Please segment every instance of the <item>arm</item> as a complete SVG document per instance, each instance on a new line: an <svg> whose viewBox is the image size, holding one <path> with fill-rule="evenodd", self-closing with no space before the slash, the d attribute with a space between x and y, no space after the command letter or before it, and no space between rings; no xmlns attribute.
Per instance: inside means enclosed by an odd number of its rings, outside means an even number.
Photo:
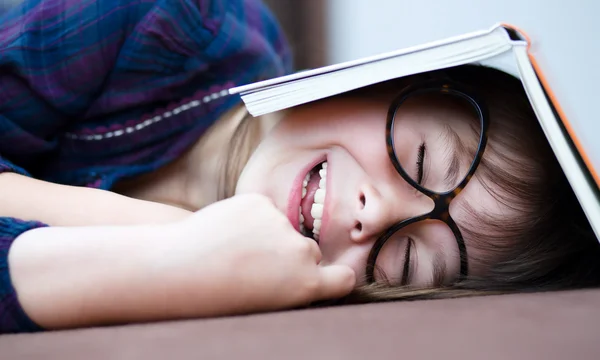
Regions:
<svg viewBox="0 0 600 360"><path fill-rule="evenodd" d="M9 254L9 264L15 289L26 313L41 326L52 329L118 323L227 315L287 308L304 305L316 300L345 296L354 287L354 276L352 270L344 266L319 267L320 251L315 242L298 234L283 215L265 198L252 195L240 196L211 205L183 221L170 224L108 227L40 228L23 233L14 243Z"/></svg>
<svg viewBox="0 0 600 360"><path fill-rule="evenodd" d="M38 330L37 324L24 313L15 293L8 264L8 254L14 242L28 232L48 224L56 226L87 226L105 224L164 224L185 218L192 213L185 210L161 204L133 199L101 190L58 185L36 180L14 173L0 173L0 333L7 331L27 331ZM84 236L78 240L82 246L89 245L88 240L104 233L101 227L96 234L95 228L84 227L73 235ZM35 269L39 270L38 276L44 273L47 265L55 261L62 262L61 258L50 253L40 258L34 258L34 261L41 260L31 274L35 278ZM56 232L52 230L49 239L39 238L41 246L62 246L63 243L55 243L54 235L59 237L64 228L57 228ZM39 283L33 280L34 286L51 285L51 281ZM39 221L22 221L17 218L36 219ZM115 250L119 248L125 244L116 244ZM76 240L67 236L63 240ZM169 242L169 237L165 237L164 241ZM93 246L87 249L94 252ZM81 259L86 259L84 253ZM113 240L120 240L116 236Z"/></svg>
<svg viewBox="0 0 600 360"><path fill-rule="evenodd" d="M36 323L44 328L53 329L160 319L181 317L190 310L181 306L186 299L176 299L168 288L178 286L168 279L169 269L162 267L160 261L163 243L171 241L165 226L151 225L136 226L53 228L40 228L25 232L14 241L9 253L9 265L12 281L22 307L27 315Z"/></svg>
<svg viewBox="0 0 600 360"><path fill-rule="evenodd" d="M8 217L22 219L33 219L54 226L126 225L167 223L182 219L192 213L190 211L171 206L148 201L134 199L103 190L54 184L34 179L14 173L0 173L0 217Z"/></svg>

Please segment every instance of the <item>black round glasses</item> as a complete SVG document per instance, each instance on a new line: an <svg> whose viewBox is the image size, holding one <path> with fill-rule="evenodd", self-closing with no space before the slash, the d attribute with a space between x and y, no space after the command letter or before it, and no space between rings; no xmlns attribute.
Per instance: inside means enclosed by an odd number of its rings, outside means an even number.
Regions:
<svg viewBox="0 0 600 360"><path fill-rule="evenodd" d="M460 261L460 279L468 275L468 265L467 250L461 232L449 212L450 203L466 186L475 172L481 160L486 146L489 123L488 111L484 103L467 87L447 81L428 81L405 88L392 102L388 110L386 126L386 142L388 155L393 165L402 178L416 190L431 199L434 205L432 210L424 214L399 221L388 229L375 243L368 256L366 276L369 283L376 282L375 273L379 267L378 260L387 242L395 238L406 239L400 232L409 226L422 221L439 220L446 224L451 230L456 240ZM410 103L420 98L428 99L431 104L431 97L451 103L473 114L474 121L459 129L453 125L452 120L444 119L444 126L430 127L428 131L432 131L436 134L427 133L428 137L438 137L438 143L445 143L443 154L437 149L437 159L432 160L430 154L436 150L429 151L425 142L406 141L406 125L413 121L405 119L405 115L411 107ZM404 264L400 285L407 285L409 272L408 266L410 246L406 245ZM423 119L423 126L427 128L427 119ZM433 172L437 172L440 176L429 176Z"/></svg>

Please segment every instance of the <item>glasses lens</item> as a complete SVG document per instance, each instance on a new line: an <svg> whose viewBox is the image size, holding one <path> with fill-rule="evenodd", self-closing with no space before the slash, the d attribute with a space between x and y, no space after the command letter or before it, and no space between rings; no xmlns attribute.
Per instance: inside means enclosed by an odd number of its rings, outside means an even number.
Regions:
<svg viewBox="0 0 600 360"><path fill-rule="evenodd" d="M378 283L392 285L423 285L422 280L433 281L433 285L441 285L454 280L458 277L459 255L459 248L452 244L456 243L454 233L443 221L427 219L411 223L399 229L389 237L380 250L374 264L373 280ZM423 251L423 246L427 247L428 251Z"/></svg>
<svg viewBox="0 0 600 360"><path fill-rule="evenodd" d="M470 101L458 94L450 92L442 92L438 90L434 92L415 93L406 98L398 107L393 120L393 127L394 151L401 167L414 183L433 192L443 193L455 189L465 177L476 156L482 130L479 111Z"/></svg>
<svg viewBox="0 0 600 360"><path fill-rule="evenodd" d="M414 244L410 236L403 232L396 232L388 239L381 249L377 257L373 274L373 280L378 283L396 286L408 284L408 276L411 270L410 264L414 259L414 255L410 255L415 252Z"/></svg>

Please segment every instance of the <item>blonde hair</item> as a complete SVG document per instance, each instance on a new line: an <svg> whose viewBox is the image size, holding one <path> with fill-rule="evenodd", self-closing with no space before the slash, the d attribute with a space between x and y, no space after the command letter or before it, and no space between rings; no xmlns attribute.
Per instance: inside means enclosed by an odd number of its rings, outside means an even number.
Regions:
<svg viewBox="0 0 600 360"><path fill-rule="evenodd" d="M261 140L260 122L254 120L250 114L246 112L246 114L242 119L232 135L226 161L222 164L221 177L219 182L218 197L218 201L234 196L237 182L245 165L251 156L254 150Z"/></svg>

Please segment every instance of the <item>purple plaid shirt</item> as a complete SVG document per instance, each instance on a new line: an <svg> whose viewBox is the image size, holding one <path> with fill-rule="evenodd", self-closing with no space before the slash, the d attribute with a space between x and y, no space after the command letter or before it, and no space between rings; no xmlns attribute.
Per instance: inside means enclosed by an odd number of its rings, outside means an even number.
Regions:
<svg viewBox="0 0 600 360"><path fill-rule="evenodd" d="M291 69L289 49L273 16L259 0L29 0L0 17L0 172L10 171L57 183L109 189L120 179L151 171L175 159L200 137L219 116L240 101L238 97L228 96L224 90L231 87L289 73ZM7 255L12 241L22 232L44 225L32 219L0 218L0 332L30 331L39 329L22 311L11 283L7 263Z"/></svg>

